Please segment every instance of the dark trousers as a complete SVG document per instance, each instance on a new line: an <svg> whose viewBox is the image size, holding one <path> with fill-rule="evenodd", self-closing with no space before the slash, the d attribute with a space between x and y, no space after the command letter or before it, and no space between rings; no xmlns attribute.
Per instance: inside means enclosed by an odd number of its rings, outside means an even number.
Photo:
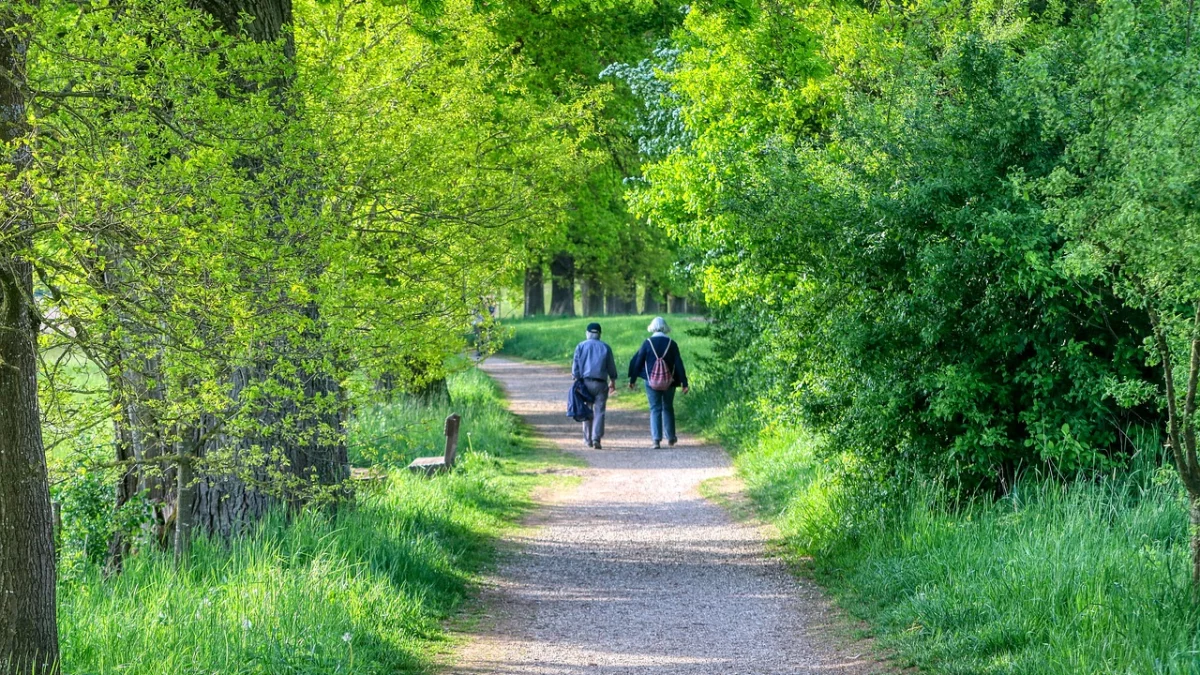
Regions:
<svg viewBox="0 0 1200 675"><path fill-rule="evenodd" d="M593 420L582 422L584 439L587 444L601 440L604 434L605 417L608 394L608 381L585 379L584 384L587 389L595 398L593 405Z"/></svg>

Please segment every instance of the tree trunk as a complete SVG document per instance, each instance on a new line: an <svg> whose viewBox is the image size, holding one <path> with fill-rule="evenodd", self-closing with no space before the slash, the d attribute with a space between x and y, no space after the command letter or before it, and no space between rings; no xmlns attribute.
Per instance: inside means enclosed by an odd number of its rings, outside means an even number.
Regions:
<svg viewBox="0 0 1200 675"><path fill-rule="evenodd" d="M285 302L283 307L272 305L270 311L294 312L308 327L297 342L288 337L277 338L269 344L256 345L254 364L237 369L232 378L234 399L241 401L249 390L263 386L244 402L253 405L254 431L236 435L215 434L219 447L207 439L215 420L202 421L192 432L193 454L205 460L218 457L225 464L210 471L209 462L203 461L197 471L192 506L193 526L226 537L239 533L281 499L294 509L314 495L340 494L340 490L327 491L322 489L339 485L350 475L345 441L346 397L336 377L330 375L321 332L322 320L318 305L290 306ZM291 0L191 0L198 7L217 20L227 32L243 34L258 42L282 41L286 58L295 60ZM292 83L284 72L263 84L242 83L247 90L275 92L284 111L289 109L284 97ZM246 156L242 167L253 176L260 172L265 158ZM282 206L276 205L274 217L282 220ZM241 22L244 14L253 19L248 23Z"/></svg>
<svg viewBox="0 0 1200 675"><path fill-rule="evenodd" d="M1193 590L1196 596L1196 600L1200 603L1200 497L1192 495L1190 499L1190 517L1192 532L1192 540L1191 545L1193 569L1192 572Z"/></svg>
<svg viewBox="0 0 1200 675"><path fill-rule="evenodd" d="M526 267L524 286L524 317L540 316L545 314L544 283L542 264L540 263Z"/></svg>
<svg viewBox="0 0 1200 675"><path fill-rule="evenodd" d="M50 502L37 388L37 323L33 297L30 230L32 220L29 208L31 186L19 183L16 191L0 194L0 673L38 674L58 672L58 635L56 617L56 565L53 542L53 516ZM13 154L0 160L8 179L18 179L31 163L31 150L25 142L30 132L26 110L26 55L29 42L29 17L21 14L13 3L0 4L0 108L0 146L14 148Z"/></svg>
<svg viewBox="0 0 1200 675"><path fill-rule="evenodd" d="M1197 301L1190 331L1190 356L1187 379L1182 397L1178 395L1174 370L1175 366L1165 326L1156 311L1150 310L1155 346L1162 363L1168 418L1168 437L1173 459L1182 482L1189 495L1193 567L1192 588L1194 600L1200 603L1200 457L1197 452L1197 439L1196 420L1198 397L1200 393L1200 301Z"/></svg>
<svg viewBox="0 0 1200 675"><path fill-rule="evenodd" d="M583 302L583 316L598 316L605 313L604 301L605 301L603 285L593 278L585 277L581 284L581 291Z"/></svg>
<svg viewBox="0 0 1200 675"><path fill-rule="evenodd" d="M192 0L192 5L214 18L223 29L231 35L244 34L258 42L272 42L283 38L285 54L290 61L295 59L294 35L291 28L293 21L293 0ZM242 15L248 15L252 20L248 23L242 24Z"/></svg>
<svg viewBox="0 0 1200 675"><path fill-rule="evenodd" d="M686 298L677 296L670 296L668 301L669 307L669 312L672 314L685 314L687 311L687 303Z"/></svg>
<svg viewBox="0 0 1200 675"><path fill-rule="evenodd" d="M647 284L644 288L642 313L656 315L661 311L661 294L651 285Z"/></svg>
<svg viewBox="0 0 1200 675"><path fill-rule="evenodd" d="M186 560L186 554L189 550L193 520L193 511L196 486L193 477L193 457L184 454L187 449L180 445L176 471L177 483L175 492L176 496L176 512L173 554L176 567L182 566Z"/></svg>
<svg viewBox="0 0 1200 675"><path fill-rule="evenodd" d="M572 317L576 316L574 301L575 278L574 261L573 257L564 253L555 256L551 263L552 290L550 314L559 316Z"/></svg>
<svg viewBox="0 0 1200 675"><path fill-rule="evenodd" d="M618 293L618 304L620 313L626 315L634 315L638 313L637 308L637 291L635 282L629 279L625 284L624 288Z"/></svg>

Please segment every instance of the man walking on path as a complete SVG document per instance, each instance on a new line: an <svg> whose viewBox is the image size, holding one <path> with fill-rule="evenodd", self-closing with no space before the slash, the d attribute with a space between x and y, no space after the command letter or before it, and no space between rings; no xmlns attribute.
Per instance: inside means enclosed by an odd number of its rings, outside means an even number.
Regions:
<svg viewBox="0 0 1200 675"><path fill-rule="evenodd" d="M610 347L600 339L601 327L599 323L592 322L587 327L587 338L576 346L572 367L572 376L577 380L581 380L594 398L592 420L582 422L585 445L600 450L604 429L606 404L609 393L615 392L617 375L614 356Z"/></svg>

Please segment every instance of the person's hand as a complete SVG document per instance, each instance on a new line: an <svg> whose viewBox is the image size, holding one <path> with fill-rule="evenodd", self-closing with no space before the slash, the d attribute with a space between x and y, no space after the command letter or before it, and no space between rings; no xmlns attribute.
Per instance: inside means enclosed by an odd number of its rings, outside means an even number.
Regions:
<svg viewBox="0 0 1200 675"><path fill-rule="evenodd" d="M683 386L682 389L682 393L686 395L690 391L688 386Z"/></svg>
<svg viewBox="0 0 1200 675"><path fill-rule="evenodd" d="M610 394L614 394L615 393L617 388L616 385L615 381L611 382L610 382L608 390Z"/></svg>
<svg viewBox="0 0 1200 675"><path fill-rule="evenodd" d="M634 381L630 381L628 385L628 387L630 390L634 390L635 388L635 383Z"/></svg>

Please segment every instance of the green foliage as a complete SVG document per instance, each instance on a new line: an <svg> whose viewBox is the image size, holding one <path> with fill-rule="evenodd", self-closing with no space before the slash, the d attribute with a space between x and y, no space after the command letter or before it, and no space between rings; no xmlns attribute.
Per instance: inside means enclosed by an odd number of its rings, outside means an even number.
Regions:
<svg viewBox="0 0 1200 675"><path fill-rule="evenodd" d="M115 510L113 506L113 487L119 475L116 469L98 470L96 466L108 460L112 450L106 445L97 445L89 453L72 456L67 461L52 465L56 481L51 487L51 498L58 504L62 527L58 534L58 565L60 576L70 578L86 573L104 563L112 537L118 533L134 538L138 538L140 525L149 520L147 502L139 495Z"/></svg>
<svg viewBox="0 0 1200 675"><path fill-rule="evenodd" d="M37 134L31 178L38 223L33 252L43 324L45 428L50 443L67 454L96 428L112 428L119 448L201 455L201 473L237 473L242 479L283 483L278 460L281 446L336 446L345 439L340 419L377 398L375 382L384 377L402 389L418 389L444 376L447 357L462 351L473 316L500 281L524 265L520 242L547 236L562 219L569 190L587 178L596 153L581 147L594 128L600 93L545 97L522 82L528 66L497 39L493 18L468 2L444 2L436 8L385 2L295 2L295 23L276 41L229 33L190 2L137 0L120 3L43 2L36 15L38 39L29 56ZM98 371L81 389L77 369Z"/></svg>
<svg viewBox="0 0 1200 675"><path fill-rule="evenodd" d="M656 71L671 88L667 100L655 89L649 105L677 107L691 140L647 165L632 201L635 212L670 231L702 282L727 346L723 360L733 382L752 372L772 393L763 409L781 419L803 421L829 435L832 447L890 467L919 467L952 475L968 486L998 487L1023 466L1049 467L1066 474L1123 464L1131 426L1159 423L1157 403L1143 394L1154 379L1141 347L1150 330L1147 314L1102 276L1072 274L1062 263L1078 250L1071 231L1061 228L1040 187L1068 163L1081 111L1094 108L1084 85L1067 87L1085 65L1079 46L1124 33L1095 21L1091 12L1008 3L919 3L901 8L762 3L753 11L694 8L676 37L678 67Z"/></svg>
<svg viewBox="0 0 1200 675"><path fill-rule="evenodd" d="M64 666L72 672L205 673L372 673L427 672L438 652L446 648L444 621L463 602L481 567L491 559L495 538L524 512L539 460L519 438L515 419L505 412L497 390L482 374L472 371L450 378L451 395L463 404L465 434L471 434L459 468L453 474L426 481L402 470L390 472L384 484L360 490L355 502L332 513L315 508L291 518L278 512L248 536L229 542L205 540L197 542L183 570L176 570L170 558L149 548L128 559L124 572L115 578L102 578L98 565L83 568L59 587ZM444 410L399 403L373 411L389 427L433 428L442 422ZM434 453L421 432L395 446ZM361 436L370 430L356 425L351 439L356 448L374 442Z"/></svg>
<svg viewBox="0 0 1200 675"><path fill-rule="evenodd" d="M626 180L638 173L639 159L635 144L635 116L639 101L628 90L600 78L609 64L642 59L677 25L681 17L676 3L653 0L622 0L610 2L546 2L542 0L522 0L506 3L496 15L495 32L528 67L519 80L537 96L550 100L584 91L593 92L598 102L595 133L587 139L586 148L593 153L597 163L585 178L566 189L569 207L555 234L523 241L529 262L539 266L563 251L574 258L580 277L622 292L631 292L635 281L648 280L663 287L673 255L660 231L629 215L624 199Z"/></svg>

